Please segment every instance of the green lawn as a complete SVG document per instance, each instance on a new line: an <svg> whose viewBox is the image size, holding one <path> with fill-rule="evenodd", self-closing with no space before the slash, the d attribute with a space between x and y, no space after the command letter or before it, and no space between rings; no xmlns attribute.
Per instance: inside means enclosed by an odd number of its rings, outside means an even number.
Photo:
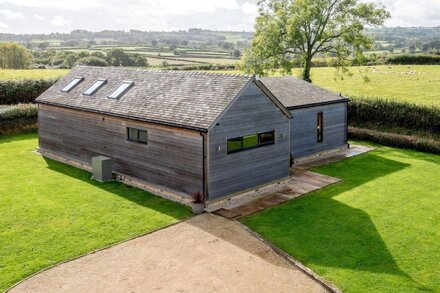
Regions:
<svg viewBox="0 0 440 293"><path fill-rule="evenodd" d="M308 195L243 219L245 224L282 249L346 292L440 292L440 156L412 151L385 147L378 147L375 151L326 166L316 168L315 171L343 179L342 183L330 186Z"/></svg>
<svg viewBox="0 0 440 293"><path fill-rule="evenodd" d="M37 146L37 134L31 133L0 138L0 293L21 279L37 271L62 261L153 230L178 221L190 216L190 210L180 205L152 195L139 189L129 187L118 182L100 183L90 180L90 173L39 156L34 151Z"/></svg>
<svg viewBox="0 0 440 293"><path fill-rule="evenodd" d="M61 77L67 74L70 71L66 69L28 69L20 70L4 69L0 69L0 80L7 79L29 79L52 78L56 78Z"/></svg>

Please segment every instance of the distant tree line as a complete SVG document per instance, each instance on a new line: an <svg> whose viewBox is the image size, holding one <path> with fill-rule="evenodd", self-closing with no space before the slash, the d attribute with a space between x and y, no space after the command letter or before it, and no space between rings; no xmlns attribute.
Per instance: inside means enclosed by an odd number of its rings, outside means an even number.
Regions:
<svg viewBox="0 0 440 293"><path fill-rule="evenodd" d="M34 51L34 63L44 67L71 68L76 65L103 66L119 66L142 67L148 67L148 59L139 54L128 54L122 49L112 49L106 53L106 54L100 51L93 52L83 51L78 52L60 51L51 50L47 51Z"/></svg>

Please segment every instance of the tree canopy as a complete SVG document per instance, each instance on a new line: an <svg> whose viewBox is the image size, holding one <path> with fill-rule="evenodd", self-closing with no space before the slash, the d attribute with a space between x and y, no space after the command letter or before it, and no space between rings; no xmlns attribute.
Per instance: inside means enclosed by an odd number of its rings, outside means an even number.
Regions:
<svg viewBox="0 0 440 293"><path fill-rule="evenodd" d="M0 68L7 69L24 69L29 67L31 63L32 59L32 55L30 51L26 48L16 43L6 42L4 43L0 43Z"/></svg>
<svg viewBox="0 0 440 293"><path fill-rule="evenodd" d="M373 3L367 3L356 0L259 0L259 14L256 19L254 38L249 49L244 51L243 58L243 66L245 71L263 75L275 70L279 70L284 74L290 74L293 68L299 66L303 68L301 78L311 82L310 71L312 64L312 59L316 56L326 56L331 65L344 72L349 62L363 60L363 51L372 48L373 41L363 33L366 27L381 26L390 15L384 6Z"/></svg>

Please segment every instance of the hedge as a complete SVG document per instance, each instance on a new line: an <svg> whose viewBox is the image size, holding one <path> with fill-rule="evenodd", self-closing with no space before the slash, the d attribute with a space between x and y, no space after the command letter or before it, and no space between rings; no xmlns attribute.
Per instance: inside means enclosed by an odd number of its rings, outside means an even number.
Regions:
<svg viewBox="0 0 440 293"><path fill-rule="evenodd" d="M349 138L356 140L365 140L377 143L382 145L400 148L418 150L416 151L427 152L436 154L440 154L440 141L434 140L413 136L404 135L382 132L374 130L354 127L349 127Z"/></svg>
<svg viewBox="0 0 440 293"><path fill-rule="evenodd" d="M440 56L436 55L419 55L413 54L411 55L400 55L394 56L387 58L386 62L390 64L394 64L399 65L397 64L410 65L439 65L440 63Z"/></svg>
<svg viewBox="0 0 440 293"><path fill-rule="evenodd" d="M0 107L0 135L1 135L28 130L32 130L37 129L38 116L38 112L37 105L33 104L20 104L18 105L8 106L4 106Z"/></svg>
<svg viewBox="0 0 440 293"><path fill-rule="evenodd" d="M0 80L0 105L9 105L23 103L31 103L41 94L45 91L57 81L57 79L23 79L19 80Z"/></svg>
<svg viewBox="0 0 440 293"><path fill-rule="evenodd" d="M364 127L376 126L379 128L398 128L408 130L411 132L423 132L429 134L440 134L440 108L436 107L422 106L410 103L381 99L368 99L354 98L349 102L348 115L349 125Z"/></svg>

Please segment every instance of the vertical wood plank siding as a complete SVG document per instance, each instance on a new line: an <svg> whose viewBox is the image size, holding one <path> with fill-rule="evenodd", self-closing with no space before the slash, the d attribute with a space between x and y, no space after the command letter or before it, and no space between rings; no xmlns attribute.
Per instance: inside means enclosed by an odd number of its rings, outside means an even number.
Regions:
<svg viewBox="0 0 440 293"><path fill-rule="evenodd" d="M347 112L347 102L306 108L290 110L293 116L291 120L291 152L294 158L310 155L319 152L342 146L346 143L347 135L346 130L347 122L346 118ZM317 115L319 112L323 112L323 120L324 124L323 131L323 142L317 142Z"/></svg>
<svg viewBox="0 0 440 293"><path fill-rule="evenodd" d="M258 186L285 177L289 176L289 120L253 82L232 105L209 133L209 168L208 186L210 199L214 199L231 193ZM275 144L234 153L227 155L227 139L271 130L275 130Z"/></svg>
<svg viewBox="0 0 440 293"><path fill-rule="evenodd" d="M39 142L40 148L68 158L79 160L90 165L92 156L104 155L114 159L113 167L114 171L135 177L151 183L167 187L182 192L189 193L202 190L203 186L203 146L202 137L199 132L163 126L96 114L40 104L39 109ZM148 144L143 144L127 141L127 132L126 127L131 127L148 130Z"/></svg>

